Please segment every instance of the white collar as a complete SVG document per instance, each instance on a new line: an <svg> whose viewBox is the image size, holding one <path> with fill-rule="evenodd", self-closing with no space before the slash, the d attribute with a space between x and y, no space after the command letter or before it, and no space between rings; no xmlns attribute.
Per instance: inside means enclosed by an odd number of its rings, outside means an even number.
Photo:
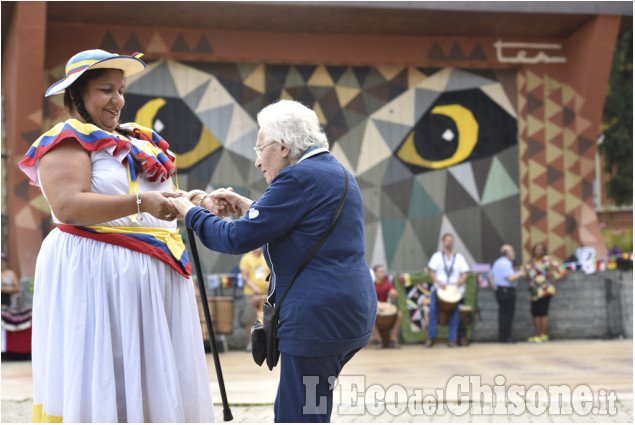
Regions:
<svg viewBox="0 0 635 425"><path fill-rule="evenodd" d="M316 155L324 152L328 152L328 148L315 148L311 149L311 148L297 161L299 162Z"/></svg>

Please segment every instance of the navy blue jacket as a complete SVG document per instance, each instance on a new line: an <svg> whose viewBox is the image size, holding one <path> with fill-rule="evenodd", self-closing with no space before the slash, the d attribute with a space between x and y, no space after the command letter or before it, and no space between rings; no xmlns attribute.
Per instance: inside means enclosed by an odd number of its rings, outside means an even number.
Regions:
<svg viewBox="0 0 635 425"><path fill-rule="evenodd" d="M347 198L337 223L320 249L297 278L281 305L278 333L280 351L293 355L311 357L344 353L365 346L371 335L376 317L377 299L368 266L365 260L364 213L361 192L352 174L347 171L349 183ZM222 220L200 207L192 208L186 216L186 225L194 230L204 245L212 250L232 254L242 254L263 245L265 258L271 271L270 285L276 289L276 303L303 260L327 228L343 192L345 183L344 172L338 161L325 151L284 168L273 180L262 197L253 203L251 209L239 219L232 222Z"/></svg>

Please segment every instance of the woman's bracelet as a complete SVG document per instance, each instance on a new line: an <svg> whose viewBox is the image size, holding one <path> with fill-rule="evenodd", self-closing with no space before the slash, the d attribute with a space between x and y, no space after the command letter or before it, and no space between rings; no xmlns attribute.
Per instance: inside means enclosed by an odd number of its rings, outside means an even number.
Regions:
<svg viewBox="0 0 635 425"><path fill-rule="evenodd" d="M137 219L140 221L144 220L140 210L141 201L139 192L137 192L136 195L137 214Z"/></svg>

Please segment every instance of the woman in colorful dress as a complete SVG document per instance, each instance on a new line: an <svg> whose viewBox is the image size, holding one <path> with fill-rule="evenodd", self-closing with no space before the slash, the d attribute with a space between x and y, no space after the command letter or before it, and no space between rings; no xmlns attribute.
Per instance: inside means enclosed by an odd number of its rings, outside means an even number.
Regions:
<svg viewBox="0 0 635 425"><path fill-rule="evenodd" d="M33 421L38 422L213 422L215 418L189 260L175 221L177 212L168 197L176 197L171 178L176 169L167 142L151 130L132 124L119 124L120 113L124 105L125 77L146 69L138 55L124 56L97 49L77 53L68 61L65 78L49 87L46 96L64 93L64 105L71 117L43 135L35 142L19 165L48 200L56 227L44 240L37 259L34 285L32 362L34 389Z"/></svg>
<svg viewBox="0 0 635 425"><path fill-rule="evenodd" d="M536 331L534 336L528 338L528 342L543 342L549 340L548 334L549 318L548 313L550 301L556 291L554 281L562 277L560 270L560 264L548 256L546 246L542 243L537 243L532 249L532 258L531 263L523 266L529 280L529 288L531 295L531 313L533 318Z"/></svg>

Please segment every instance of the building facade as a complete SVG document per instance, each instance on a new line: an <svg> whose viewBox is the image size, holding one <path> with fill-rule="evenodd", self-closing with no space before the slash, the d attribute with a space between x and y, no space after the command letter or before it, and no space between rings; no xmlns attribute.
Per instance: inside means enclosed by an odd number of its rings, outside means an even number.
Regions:
<svg viewBox="0 0 635 425"><path fill-rule="evenodd" d="M97 48L119 53L143 52L148 69L128 79L123 122L134 121L160 132L177 155L178 185L182 190L227 187L255 199L267 189L260 172L254 166L258 110L282 97L298 100L315 110L328 136L333 154L356 176L364 197L367 262L385 264L389 270L414 271L424 268L444 233L454 233L457 248L472 263L491 263L502 243L511 243L527 262L531 246L543 241L556 258L565 259L581 246L594 246L599 256L606 255L594 205L594 188L597 142L612 56L619 31L633 22L630 2L354 2L158 2L13 2L6 19L3 1L3 33L2 72L6 162L5 241L11 266L23 276L32 276L41 241L52 227L47 201L19 170L16 164L39 135L64 117L61 96L43 99L46 87L63 77L66 60L78 51ZM204 252L206 272L226 273L239 262L231 256Z"/></svg>

